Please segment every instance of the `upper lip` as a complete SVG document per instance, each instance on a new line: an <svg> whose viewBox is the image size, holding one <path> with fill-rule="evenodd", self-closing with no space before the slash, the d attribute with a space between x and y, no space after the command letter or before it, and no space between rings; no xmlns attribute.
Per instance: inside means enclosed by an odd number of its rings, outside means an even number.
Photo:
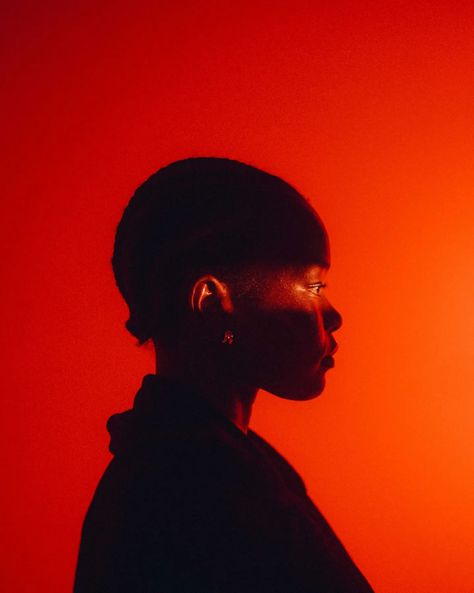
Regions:
<svg viewBox="0 0 474 593"><path fill-rule="evenodd" d="M336 352L338 349L338 344L334 342L334 344L332 344L332 349L328 352L327 356L333 356Z"/></svg>

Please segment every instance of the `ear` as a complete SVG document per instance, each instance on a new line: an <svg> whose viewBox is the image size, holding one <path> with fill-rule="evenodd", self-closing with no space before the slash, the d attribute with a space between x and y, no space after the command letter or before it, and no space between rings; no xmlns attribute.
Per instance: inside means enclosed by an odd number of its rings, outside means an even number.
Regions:
<svg viewBox="0 0 474 593"><path fill-rule="evenodd" d="M222 312L231 313L234 308L229 289L227 285L214 276L210 275L206 275L201 277L195 281L190 293L190 305L194 313L203 314L209 312Z"/></svg>

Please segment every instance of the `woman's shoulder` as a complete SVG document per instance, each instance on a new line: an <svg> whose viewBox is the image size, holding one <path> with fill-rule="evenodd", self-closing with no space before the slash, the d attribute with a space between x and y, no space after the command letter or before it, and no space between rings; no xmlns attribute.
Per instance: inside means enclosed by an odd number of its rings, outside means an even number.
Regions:
<svg viewBox="0 0 474 593"><path fill-rule="evenodd" d="M286 500L293 495L304 496L306 492L303 480L286 459L262 437L251 430L246 436L238 430L230 431L225 427L210 431L197 427L192 431L180 432L165 431L144 440L141 444L116 454L104 473L95 496L106 501L112 499L125 506L136 506L137 501L154 508L195 507L198 500L206 507L211 500L234 502L247 500L250 495L256 505L258 501L275 502Z"/></svg>

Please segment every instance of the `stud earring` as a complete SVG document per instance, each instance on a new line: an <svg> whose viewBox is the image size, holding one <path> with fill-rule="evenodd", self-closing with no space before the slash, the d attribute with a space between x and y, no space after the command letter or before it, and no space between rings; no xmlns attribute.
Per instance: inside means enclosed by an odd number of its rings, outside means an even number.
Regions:
<svg viewBox="0 0 474 593"><path fill-rule="evenodd" d="M232 344L234 340L234 336L233 332L229 330L225 330L224 335L222 342L224 344L232 345L230 344Z"/></svg>

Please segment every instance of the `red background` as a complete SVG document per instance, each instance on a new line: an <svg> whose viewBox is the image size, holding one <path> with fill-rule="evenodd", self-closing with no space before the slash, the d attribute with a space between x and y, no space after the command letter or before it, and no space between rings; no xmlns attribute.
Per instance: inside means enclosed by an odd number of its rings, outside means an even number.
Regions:
<svg viewBox="0 0 474 593"><path fill-rule="evenodd" d="M114 2L17 2L2 6L2 202L2 354L4 363L1 443L3 481L1 590L58 593L70 590L83 516L98 479L108 460L106 417L129 406L144 373L154 371L152 350L136 348L123 326L127 312L114 285L110 261L115 224L135 187L162 164L189 155L221 155L242 159L282 176L308 195L328 226L334 255L329 294L345 319L335 369L329 372L327 390L318 400L299 404L260 394L251 425L289 458L305 479L310 491L378 593L471 593L474 589L472 553L474 525L472 394L473 374L473 97L474 13L471 2L368 2Z"/></svg>

